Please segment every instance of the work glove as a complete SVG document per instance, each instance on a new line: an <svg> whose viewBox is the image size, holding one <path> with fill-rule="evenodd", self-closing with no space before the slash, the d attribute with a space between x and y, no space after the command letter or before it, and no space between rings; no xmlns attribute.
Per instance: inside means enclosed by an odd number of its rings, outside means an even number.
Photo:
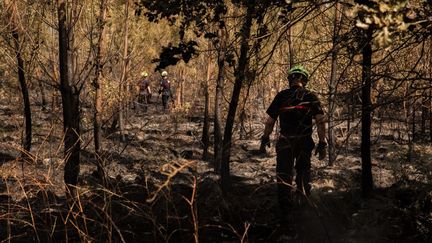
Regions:
<svg viewBox="0 0 432 243"><path fill-rule="evenodd" d="M265 153L266 152L266 148L264 147L268 146L266 147L270 147L270 141L269 137L262 136L261 138L261 142L260 149L259 149L261 153Z"/></svg>
<svg viewBox="0 0 432 243"><path fill-rule="evenodd" d="M318 155L318 158L319 160L323 160L326 156L326 152L327 144L326 142L322 142L320 141L316 147L315 152L315 156Z"/></svg>

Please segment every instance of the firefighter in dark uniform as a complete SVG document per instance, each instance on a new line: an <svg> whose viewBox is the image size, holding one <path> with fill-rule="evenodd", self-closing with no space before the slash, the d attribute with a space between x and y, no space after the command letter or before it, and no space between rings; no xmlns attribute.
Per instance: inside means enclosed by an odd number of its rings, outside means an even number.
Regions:
<svg viewBox="0 0 432 243"><path fill-rule="evenodd" d="M139 94L138 103L144 106L144 112L147 112L148 106L150 103L151 98L152 94L150 86L150 82L148 78L148 73L145 71L144 70L141 74L141 79L139 83Z"/></svg>
<svg viewBox="0 0 432 243"><path fill-rule="evenodd" d="M279 117L280 123L280 131L279 138L276 145L277 161L276 174L277 172L277 183L279 205L283 213L290 209L292 204L294 167L296 171L296 192L306 196L310 194L311 187L310 182L311 158L312 152L315 144L312 138L313 126L312 120L314 119L317 125L317 131L319 139L315 154L319 154L319 159L322 160L326 157L326 149L324 112L321 107L320 102L315 94L305 88L309 78L309 73L304 67L297 65L290 69L288 74L289 88L278 93L267 110L268 117L266 121L264 133L261 139L261 144L260 148L261 152L265 152L265 147L270 145L269 141L269 137L272 132L275 122Z"/></svg>
<svg viewBox="0 0 432 243"><path fill-rule="evenodd" d="M171 83L168 79L167 77L168 75L167 71L162 71L161 75L162 77L159 88L159 95L162 95L162 100L163 110L166 111L167 111L168 107L168 101L171 100L171 101L174 106L174 94L171 87Z"/></svg>

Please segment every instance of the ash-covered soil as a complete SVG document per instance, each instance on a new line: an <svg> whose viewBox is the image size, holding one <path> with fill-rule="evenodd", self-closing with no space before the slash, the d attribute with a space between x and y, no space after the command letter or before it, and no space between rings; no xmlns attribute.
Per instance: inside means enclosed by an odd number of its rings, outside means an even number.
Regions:
<svg viewBox="0 0 432 243"><path fill-rule="evenodd" d="M398 242L430 242L432 238L432 208L431 171L432 155L430 143L416 143L411 161L407 160L407 142L385 134L386 126L382 127L379 134L373 134L374 142L372 149L373 173L376 190L370 198L362 198L360 188L361 178L360 135L352 130L348 141L345 134L338 133L338 155L336 163L332 166L313 157L313 189L310 198L298 196L289 222L281 221L276 199L275 154L273 146L266 155L256 155L252 152L258 148L260 134L263 128L261 121L251 121L241 139L237 130L234 140L230 163L232 186L230 192L222 193L219 185L219 175L214 172L212 160L202 161L202 121L199 114L192 114L179 108L167 113L162 112L154 103L146 114L140 108L127 111L124 134L109 131L109 124L104 125L103 153L100 159L106 166L107 179L105 185L95 176L96 160L93 151L91 108L83 109L82 159L79 186L80 197L74 202L66 200L63 179L63 154L61 112L59 107L42 112L38 106L33 106L33 139L31 159L19 159L24 120L19 109L2 100L0 114L0 240L25 241L164 242Z"/></svg>

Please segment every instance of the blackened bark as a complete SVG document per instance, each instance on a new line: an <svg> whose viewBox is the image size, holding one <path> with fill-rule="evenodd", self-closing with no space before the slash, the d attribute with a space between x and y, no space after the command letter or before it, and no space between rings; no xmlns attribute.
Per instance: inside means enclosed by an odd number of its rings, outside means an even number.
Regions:
<svg viewBox="0 0 432 243"><path fill-rule="evenodd" d="M65 162L64 173L64 180L68 189L73 196L75 190L73 186L77 185L80 166L80 149L81 145L80 136L80 112L79 108L80 104L79 99L79 90L71 86L69 82L68 67L68 51L69 47L68 29L66 23L66 0L58 0L59 46L59 58L60 80L60 89L62 97L64 131L65 135L64 142L64 158Z"/></svg>
<svg viewBox="0 0 432 243"><path fill-rule="evenodd" d="M429 93L429 132L430 140L432 143L432 90L430 90Z"/></svg>
<svg viewBox="0 0 432 243"><path fill-rule="evenodd" d="M211 74L211 68L210 55L208 56L207 67L207 72L206 79L204 85L205 102L204 113L203 132L202 137L203 149L203 153L202 158L204 161L208 160L209 139L209 128L210 124L209 119L209 89L208 91ZM210 50L211 46L209 43L209 48Z"/></svg>
<svg viewBox="0 0 432 243"><path fill-rule="evenodd" d="M226 45L225 47L226 40L226 36L224 31L222 29L221 34L221 48L218 54L218 76L216 82L215 106L214 111L214 143L213 147L214 153L214 168L215 172L220 173L222 154L222 128L221 113L222 93L224 84L225 70L225 65Z"/></svg>
<svg viewBox="0 0 432 243"><path fill-rule="evenodd" d="M428 111L427 102L427 98L426 94L423 94L423 96L421 104L421 135L422 141L426 136L426 122L429 110Z"/></svg>
<svg viewBox="0 0 432 243"><path fill-rule="evenodd" d="M204 115L203 132L202 136L203 150L203 154L202 159L206 161L208 159L209 139L209 98L208 83L206 83L204 88L205 96L205 104Z"/></svg>
<svg viewBox="0 0 432 243"><path fill-rule="evenodd" d="M371 126L371 86L372 64L372 28L368 28L370 29L365 30L365 43L362 52L363 59L362 66L362 78L363 82L362 91L362 117L361 121L362 125L361 151L362 165L362 181L361 183L363 196L369 196L373 189L372 164L371 161L371 150L370 148L371 144L370 140Z"/></svg>
<svg viewBox="0 0 432 243"><path fill-rule="evenodd" d="M32 121L30 103L27 85L25 76L24 67L24 61L21 52L20 37L16 26L13 26L12 35L15 47L15 53L17 60L18 78L22 94L24 106L25 128L25 135L23 143L23 147L22 156L23 158L27 157L27 152L31 151L32 131Z"/></svg>
<svg viewBox="0 0 432 243"><path fill-rule="evenodd" d="M252 3L247 6L247 11L241 32L241 40L240 55L237 68L236 69L236 76L229 108L224 132L222 152L221 175L221 185L223 190L225 191L229 189L231 184L230 177L230 155L232 140L232 135L236 112L237 106L238 106L239 98L243 82L245 78L245 72L248 65L248 58L249 48L248 41L250 37L252 22L254 6Z"/></svg>
<svg viewBox="0 0 432 243"><path fill-rule="evenodd" d="M414 97L413 100L411 108L412 113L411 114L411 126L412 142L415 142L417 138L416 133L416 104L416 100Z"/></svg>
<svg viewBox="0 0 432 243"><path fill-rule="evenodd" d="M5 8L10 18L10 26L12 37L15 55L17 62L17 67L18 79L20 86L23 99L24 107L25 130L25 134L23 142L23 148L21 157L26 158L31 148L32 132L32 124L30 104L28 89L25 76L23 55L21 51L20 36L17 20L17 7L15 2L5 1Z"/></svg>

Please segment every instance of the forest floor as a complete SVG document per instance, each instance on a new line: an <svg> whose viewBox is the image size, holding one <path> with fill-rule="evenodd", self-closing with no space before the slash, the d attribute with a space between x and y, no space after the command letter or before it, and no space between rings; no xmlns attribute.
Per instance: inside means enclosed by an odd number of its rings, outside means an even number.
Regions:
<svg viewBox="0 0 432 243"><path fill-rule="evenodd" d="M236 134L233 145L230 165L232 184L231 192L223 194L218 185L219 176L214 171L211 161L202 161L202 119L180 109L165 113L152 104L147 114L140 109L131 109L127 116L124 133L125 141L121 141L119 133L105 132L102 157L106 164L107 182L104 187L94 174L96 169L93 151L92 129L90 108L84 109L82 143L83 147L79 186L80 200L73 206L65 198L63 176L63 154L61 112L59 108L43 113L38 106L33 106L33 131L32 160L19 160L23 118L19 110L3 100L0 105L0 241L24 242L29 240L47 242L65 241L126 242L192 242L197 239L202 242L432 242L432 150L430 144L415 144L410 163L407 159L407 144L391 136L374 137L372 156L375 191L369 198L362 198L360 188L361 178L360 135L354 132L347 143L340 143L337 159L333 166L328 166L326 162L312 158L313 188L310 198L301 198L304 204L294 205L291 225L279 221L280 212L277 207L274 145L266 155L256 155L252 152L257 149L263 126L260 121L254 121L247 129L248 133L241 139ZM73 213L72 207L78 208L78 213Z"/></svg>

